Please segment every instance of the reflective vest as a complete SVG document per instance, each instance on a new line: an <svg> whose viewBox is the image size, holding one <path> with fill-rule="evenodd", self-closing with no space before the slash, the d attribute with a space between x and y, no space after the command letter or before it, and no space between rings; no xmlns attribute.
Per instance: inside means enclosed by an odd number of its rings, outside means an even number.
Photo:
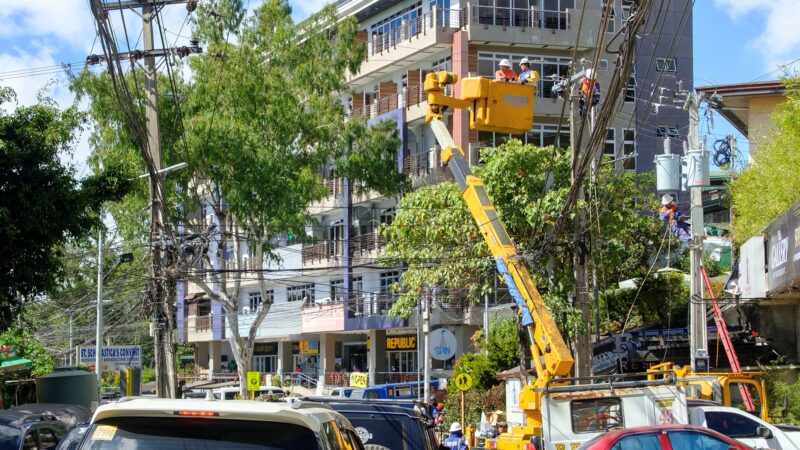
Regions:
<svg viewBox="0 0 800 450"><path fill-rule="evenodd" d="M517 77L516 73L511 69L501 69L496 70L495 77L496 81L516 81Z"/></svg>
<svg viewBox="0 0 800 450"><path fill-rule="evenodd" d="M590 91L592 80L584 77L581 81L580 86L580 93L585 96L590 96ZM599 81L594 80L594 88L595 94L600 94L600 88Z"/></svg>

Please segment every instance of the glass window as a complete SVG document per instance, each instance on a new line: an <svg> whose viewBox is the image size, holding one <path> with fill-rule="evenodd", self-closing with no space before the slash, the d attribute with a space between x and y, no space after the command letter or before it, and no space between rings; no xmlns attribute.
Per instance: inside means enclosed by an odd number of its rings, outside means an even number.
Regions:
<svg viewBox="0 0 800 450"><path fill-rule="evenodd" d="M335 302L343 302L344 298L344 279L339 279L337 280L332 280L330 283L331 295L331 299Z"/></svg>
<svg viewBox="0 0 800 450"><path fill-rule="evenodd" d="M694 431L676 431L666 433L673 449L686 449L709 450L729 450L733 445L716 438L705 433Z"/></svg>
<svg viewBox="0 0 800 450"><path fill-rule="evenodd" d="M18 444L18 440L21 434L19 429L10 427L4 425L0 425L0 448L15 448Z"/></svg>
<svg viewBox="0 0 800 450"><path fill-rule="evenodd" d="M380 273L380 293L388 293L391 285L396 284L400 282L400 271L388 271Z"/></svg>
<svg viewBox="0 0 800 450"><path fill-rule="evenodd" d="M605 19L606 11L606 7L610 5L611 9L610 14L608 18L607 33L614 33L616 29L615 24L615 11L613 7L613 0L601 0L602 8L602 17L601 21Z"/></svg>
<svg viewBox="0 0 800 450"><path fill-rule="evenodd" d="M732 383L728 385L731 405L743 410L746 410L746 405L742 395L741 388L746 389L753 403L755 409L754 414L756 415L760 414L761 406L756 386L752 383L741 382L743 383Z"/></svg>
<svg viewBox="0 0 800 450"><path fill-rule="evenodd" d="M263 302L261 294L258 290L254 292L248 292L249 306L249 313L256 313L260 308Z"/></svg>
<svg viewBox="0 0 800 450"><path fill-rule="evenodd" d="M656 71L677 72L677 64L675 58L656 58Z"/></svg>
<svg viewBox="0 0 800 450"><path fill-rule="evenodd" d="M621 438L617 442L612 448L612 450L657 450L662 449L659 440L658 435L654 433L648 433L644 434L639 434L626 436Z"/></svg>
<svg viewBox="0 0 800 450"><path fill-rule="evenodd" d="M613 159L616 157L616 149L615 128L609 128L606 133L606 137L604 141L603 154L605 156L607 156Z"/></svg>
<svg viewBox="0 0 800 450"><path fill-rule="evenodd" d="M244 450L265 450L318 449L316 434L309 429L298 425L281 422L258 421L256 427L252 421L243 420L176 418L163 417L156 421L151 418L122 417L102 421L92 426L89 438L84 443L84 450L132 448L139 450L174 450L190 448L208 450L218 450L234 448ZM92 434L98 432L98 427L105 425L115 428L113 435L109 440L91 439ZM104 432L104 438L110 433Z"/></svg>
<svg viewBox="0 0 800 450"><path fill-rule="evenodd" d="M624 156L623 167L626 170L636 170L636 162L637 156L636 154L635 129L623 129L622 156Z"/></svg>
<svg viewBox="0 0 800 450"><path fill-rule="evenodd" d="M705 413L707 423L706 424L707 427L729 437L738 438L757 437L757 429L759 425L756 421L749 418L743 414L727 412L721 412L711 411Z"/></svg>
<svg viewBox="0 0 800 450"><path fill-rule="evenodd" d="M31 430L24 436L23 450L38 450L38 446L36 432L35 430Z"/></svg>
<svg viewBox="0 0 800 450"><path fill-rule="evenodd" d="M625 95L624 102L634 102L636 99L636 90L637 86L636 73L636 67L632 65L631 75L625 90Z"/></svg>
<svg viewBox="0 0 800 450"><path fill-rule="evenodd" d="M315 289L314 284L307 284L309 285L293 286L287 288L287 301L290 302L299 301L303 301L307 304L311 304L315 299Z"/></svg>
<svg viewBox="0 0 800 450"><path fill-rule="evenodd" d="M45 450L54 449L58 443L58 439L52 430L48 428L41 428L38 430L39 438L39 450Z"/></svg>
<svg viewBox="0 0 800 450"><path fill-rule="evenodd" d="M613 397L611 398L603 398L579 400L573 400L571 403L571 409L572 431L575 433L590 433L607 431L613 428L624 427L622 412L621 399Z"/></svg>
<svg viewBox="0 0 800 450"><path fill-rule="evenodd" d="M676 138L680 136L679 133L678 128L673 126L657 126L656 131L657 137L661 138L665 137Z"/></svg>

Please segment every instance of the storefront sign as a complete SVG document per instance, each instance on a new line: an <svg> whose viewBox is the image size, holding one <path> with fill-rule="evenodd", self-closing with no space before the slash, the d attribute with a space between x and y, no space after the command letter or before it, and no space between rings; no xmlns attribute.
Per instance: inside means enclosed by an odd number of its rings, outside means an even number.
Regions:
<svg viewBox="0 0 800 450"><path fill-rule="evenodd" d="M102 347L101 352L101 362L102 370L107 371L115 370L126 367L136 367L141 368L141 348L137 345L131 345L129 346L114 346ZM96 347L79 347L79 356L80 364L91 366L95 366Z"/></svg>
<svg viewBox="0 0 800 450"><path fill-rule="evenodd" d="M776 295L790 290L797 284L800 277L800 204L797 204L768 225L766 230L768 235L767 256L768 267L767 278L767 290L770 295Z"/></svg>
<svg viewBox="0 0 800 450"><path fill-rule="evenodd" d="M417 336L413 335L407 336L388 336L386 339L386 351L399 350L417 350Z"/></svg>
<svg viewBox="0 0 800 450"><path fill-rule="evenodd" d="M368 387L368 375L369 374L365 373L354 372L350 374L350 387L359 387L364 388Z"/></svg>
<svg viewBox="0 0 800 450"><path fill-rule="evenodd" d="M16 346L6 346L0 345L0 361L4 360L8 360L16 358Z"/></svg>
<svg viewBox="0 0 800 450"><path fill-rule="evenodd" d="M273 342L268 343L254 343L253 355L277 355L277 343Z"/></svg>
<svg viewBox="0 0 800 450"><path fill-rule="evenodd" d="M304 355L315 355L319 354L319 341L311 340L300 340L299 343L299 354Z"/></svg>
<svg viewBox="0 0 800 450"><path fill-rule="evenodd" d="M430 333L431 357L437 360L447 360L453 357L456 351L457 343L455 335L449 330L445 328L440 328Z"/></svg>

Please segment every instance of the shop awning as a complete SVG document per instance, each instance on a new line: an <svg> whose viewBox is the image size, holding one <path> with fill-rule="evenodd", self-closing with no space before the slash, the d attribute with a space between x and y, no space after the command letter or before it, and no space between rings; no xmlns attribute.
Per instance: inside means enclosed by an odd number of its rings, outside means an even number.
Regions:
<svg viewBox="0 0 800 450"><path fill-rule="evenodd" d="M28 359L17 357L1 361L3 362L0 365L0 373L11 372L28 368L32 367L32 361Z"/></svg>

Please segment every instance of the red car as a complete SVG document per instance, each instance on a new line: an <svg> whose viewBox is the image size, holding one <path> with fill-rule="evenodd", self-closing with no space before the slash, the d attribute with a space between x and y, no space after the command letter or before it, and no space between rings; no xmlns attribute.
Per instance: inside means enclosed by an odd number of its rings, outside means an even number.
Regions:
<svg viewBox="0 0 800 450"><path fill-rule="evenodd" d="M748 446L712 430L696 426L682 425L662 425L615 430L607 432L587 442L578 448L578 450L706 450L752 450Z"/></svg>

